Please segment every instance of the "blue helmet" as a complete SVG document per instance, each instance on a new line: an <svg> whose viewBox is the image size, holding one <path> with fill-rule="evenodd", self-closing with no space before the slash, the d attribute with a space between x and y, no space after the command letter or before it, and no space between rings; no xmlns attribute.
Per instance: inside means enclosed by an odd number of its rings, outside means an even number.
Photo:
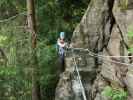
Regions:
<svg viewBox="0 0 133 100"><path fill-rule="evenodd" d="M65 36L65 32L60 32L60 38L63 38L64 40Z"/></svg>

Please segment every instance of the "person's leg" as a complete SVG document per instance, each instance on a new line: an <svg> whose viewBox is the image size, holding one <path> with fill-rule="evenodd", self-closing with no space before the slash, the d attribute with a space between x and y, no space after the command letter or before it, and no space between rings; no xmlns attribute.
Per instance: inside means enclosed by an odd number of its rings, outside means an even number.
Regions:
<svg viewBox="0 0 133 100"><path fill-rule="evenodd" d="M62 54L61 59L61 69L63 73L65 70L65 63L64 54Z"/></svg>

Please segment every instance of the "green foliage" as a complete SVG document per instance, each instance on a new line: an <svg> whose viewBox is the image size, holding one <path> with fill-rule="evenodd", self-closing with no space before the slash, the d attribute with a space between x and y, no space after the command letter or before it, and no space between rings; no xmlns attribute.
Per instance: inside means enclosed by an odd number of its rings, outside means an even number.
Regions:
<svg viewBox="0 0 133 100"><path fill-rule="evenodd" d="M31 83L27 78L26 80L23 76L22 78L23 73L20 74L20 69L15 67L1 67L0 70L0 89L3 91L0 91L0 100L28 100L26 99L31 100Z"/></svg>
<svg viewBox="0 0 133 100"><path fill-rule="evenodd" d="M23 16L17 18L13 21L9 21L8 23L0 23L0 46L5 53L8 63L7 61L7 66L5 67L1 65L0 66L0 90L3 90L1 91L0 92L0 100L32 100L31 97L31 91L32 85L31 77L30 72L31 74L31 70L29 67L29 62L30 52L29 48L30 48L29 40L30 42L29 35L23 28L18 28L17 26L22 26L24 21ZM14 12L11 12L11 15L9 14L11 17ZM4 19L7 17L8 17L8 15L5 17L2 15ZM10 4L9 8L11 9L12 7ZM6 10L9 10L7 7ZM4 9L6 8L1 7Z"/></svg>
<svg viewBox="0 0 133 100"><path fill-rule="evenodd" d="M133 44L132 46L133 40L132 42L133 38L133 31L132 24L128 29L128 37L130 41L129 42L129 47L128 51L131 53L133 53Z"/></svg>
<svg viewBox="0 0 133 100"><path fill-rule="evenodd" d="M57 53L55 47L56 42L59 35L59 32L62 31L66 32L67 39L69 40L75 27L79 22L87 7L90 0L40 0L36 0L37 22L38 37L37 38L37 49L38 65L39 63L38 69L39 73L37 77L41 85L42 99L47 100L53 100L56 85L58 80L59 74L59 63ZM0 93L0 100L31 100L32 76L31 74L32 68L30 68L31 56L31 34L27 32L24 28L18 27L20 26L24 26L27 24L26 21L26 17L24 16L19 16L12 20L5 23L0 23L0 45L5 52L6 55L8 60L8 63L6 67L0 69L0 78L4 80L0 80L0 90L2 90ZM17 14L22 12L26 10L26 0L0 0L0 16L1 14L0 20L6 19Z"/></svg>
<svg viewBox="0 0 133 100"><path fill-rule="evenodd" d="M14 14L20 11L22 11L26 10L25 3L26 5L26 0L16 0L18 1L14 0L0 0L0 12L2 15L0 19L2 18L6 18L13 15ZM11 11L11 12L10 13L10 11Z"/></svg>
<svg viewBox="0 0 133 100"><path fill-rule="evenodd" d="M126 10L128 6L128 0L120 0L120 5L122 10Z"/></svg>
<svg viewBox="0 0 133 100"><path fill-rule="evenodd" d="M129 37L133 37L133 31L128 31L128 35Z"/></svg>
<svg viewBox="0 0 133 100"><path fill-rule="evenodd" d="M2 35L0 35L0 45L1 47L5 45L5 41L7 40L7 37Z"/></svg>
<svg viewBox="0 0 133 100"><path fill-rule="evenodd" d="M57 72L59 69L57 63L57 53L54 45L46 45L46 43L42 41L41 40L38 44L38 57L40 69L40 80L41 86L43 90L44 95L45 93L45 97L43 97L43 99L52 100L54 96L56 84L57 84L58 77Z"/></svg>
<svg viewBox="0 0 133 100"><path fill-rule="evenodd" d="M111 87L107 86L106 88L105 86L104 92L103 90L102 95L112 97L113 92L112 94L113 91Z"/></svg>
<svg viewBox="0 0 133 100"><path fill-rule="evenodd" d="M103 91L102 94L103 95L108 97L112 99L110 100L127 100L127 92L123 91L125 90L119 89L113 89L112 87L108 86L106 86Z"/></svg>
<svg viewBox="0 0 133 100"><path fill-rule="evenodd" d="M63 31L67 33L67 38L70 38L74 29L79 22L85 11L85 10L87 7L90 0L68 0L50 0L48 1L44 0L35 1L37 2L37 8L38 10L41 6L41 10L39 11L38 12L38 17L39 23L38 27L39 31L38 35L44 38L49 40L47 41L51 44L55 43L60 31Z"/></svg>
<svg viewBox="0 0 133 100"><path fill-rule="evenodd" d="M133 53L133 47L131 47L127 50L131 53Z"/></svg>
<svg viewBox="0 0 133 100"><path fill-rule="evenodd" d="M5 76L5 77L9 76L13 76L16 75L16 69L13 67L5 68L7 67L1 67L0 70L0 76Z"/></svg>
<svg viewBox="0 0 133 100"><path fill-rule="evenodd" d="M133 26L131 24L128 28L128 35L129 37L133 37Z"/></svg>

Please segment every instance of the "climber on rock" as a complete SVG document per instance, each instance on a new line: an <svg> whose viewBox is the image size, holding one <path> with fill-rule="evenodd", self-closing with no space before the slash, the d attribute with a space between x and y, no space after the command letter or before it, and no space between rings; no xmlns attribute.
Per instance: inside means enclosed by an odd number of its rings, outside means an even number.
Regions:
<svg viewBox="0 0 133 100"><path fill-rule="evenodd" d="M63 72L65 69L65 61L64 63L65 51L66 44L65 39L65 33L64 32L60 32L60 38L58 38L57 43L58 48L57 46L57 48L60 58L62 69Z"/></svg>

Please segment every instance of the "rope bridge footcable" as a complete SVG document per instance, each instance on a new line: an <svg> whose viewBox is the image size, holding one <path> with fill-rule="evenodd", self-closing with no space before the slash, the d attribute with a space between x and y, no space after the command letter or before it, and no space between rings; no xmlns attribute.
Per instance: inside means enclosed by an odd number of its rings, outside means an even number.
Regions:
<svg viewBox="0 0 133 100"><path fill-rule="evenodd" d="M121 57L122 58L126 58L133 57L133 56L110 56L100 55L93 52L88 49L80 48L66 48L72 50L73 59L74 63L75 71L76 71L78 80L81 87L81 92L84 100L87 100L86 93L85 95L85 90L82 82L81 79L79 71L78 66L76 62L76 58L74 52L74 50L78 50L87 51L90 56L94 57L103 58L108 58L106 57L113 58L111 57L117 58ZM129 66L132 66L133 68L133 65L131 64L125 63L118 61L106 59L103 59L108 62L112 62L118 64Z"/></svg>
<svg viewBox="0 0 133 100"><path fill-rule="evenodd" d="M72 49L73 58L75 70L77 73L78 82L79 82L81 88L81 92L84 100L87 100L86 93L85 95L85 90L82 82L81 79L78 67L76 61L76 59L74 55L73 51Z"/></svg>
<svg viewBox="0 0 133 100"><path fill-rule="evenodd" d="M110 59L106 59L109 58L126 58L133 57L133 56L110 56L102 55L95 53L88 49L80 48L67 48L71 50L76 50L74 51L79 50L89 52L87 54L91 55L90 56L103 59L108 62L119 64L127 66L129 66L133 67L133 64L126 63L118 61L117 61Z"/></svg>

